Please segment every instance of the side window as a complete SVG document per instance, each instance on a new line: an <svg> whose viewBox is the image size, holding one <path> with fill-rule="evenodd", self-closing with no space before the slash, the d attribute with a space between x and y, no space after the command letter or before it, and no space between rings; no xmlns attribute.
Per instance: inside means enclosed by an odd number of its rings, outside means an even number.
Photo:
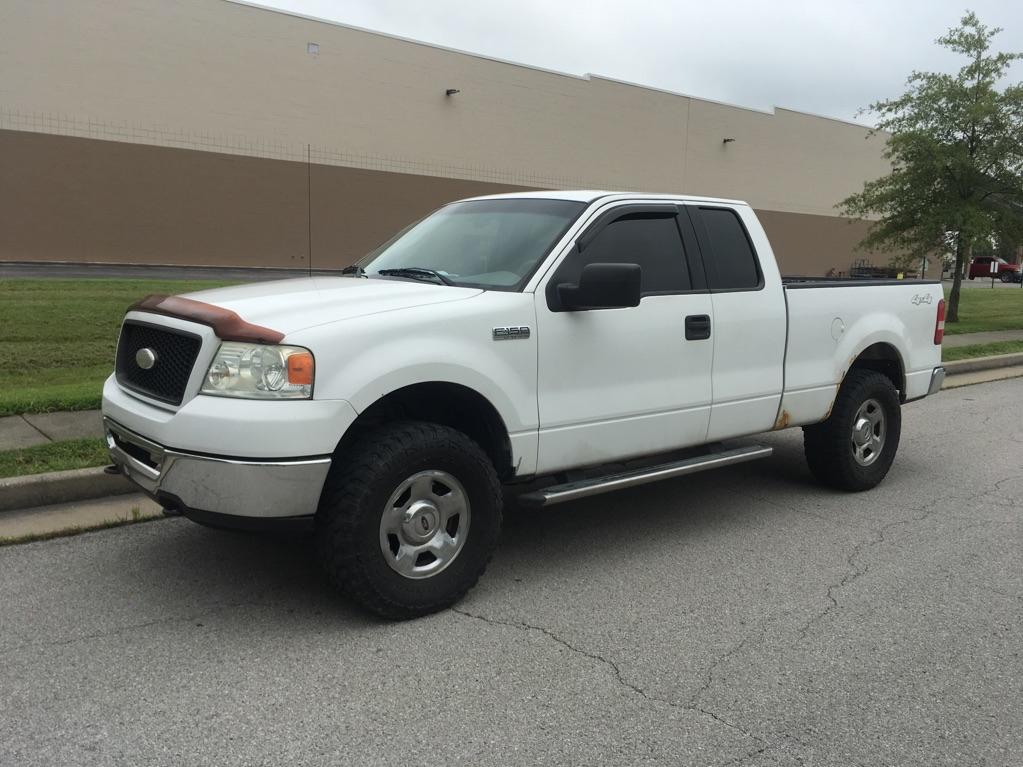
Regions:
<svg viewBox="0 0 1023 767"><path fill-rule="evenodd" d="M642 272L641 293L645 295L691 290L690 276L686 265L682 241L674 215L661 213L634 213L625 215L603 228L581 253L577 251L566 258L558 272L555 282L577 282L583 266L593 263L635 263L640 265Z"/></svg>
<svg viewBox="0 0 1023 767"><path fill-rule="evenodd" d="M713 290L745 290L760 288L762 281L759 266L751 244L738 216L733 210L725 208L701 208L694 209L702 222L710 245L710 253L704 253L709 287Z"/></svg>

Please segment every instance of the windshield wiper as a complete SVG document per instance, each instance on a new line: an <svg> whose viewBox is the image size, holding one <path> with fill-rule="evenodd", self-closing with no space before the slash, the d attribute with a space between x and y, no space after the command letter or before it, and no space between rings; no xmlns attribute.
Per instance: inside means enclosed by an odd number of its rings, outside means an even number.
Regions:
<svg viewBox="0 0 1023 767"><path fill-rule="evenodd" d="M341 270L341 274L344 275L352 274L356 277L366 277L365 270L363 267L357 264L348 266Z"/></svg>
<svg viewBox="0 0 1023 767"><path fill-rule="evenodd" d="M377 274L388 276L406 277L421 280L425 279L440 283L449 286L454 285L453 281L439 272L431 269L419 267L404 267L402 268L388 268L378 270Z"/></svg>

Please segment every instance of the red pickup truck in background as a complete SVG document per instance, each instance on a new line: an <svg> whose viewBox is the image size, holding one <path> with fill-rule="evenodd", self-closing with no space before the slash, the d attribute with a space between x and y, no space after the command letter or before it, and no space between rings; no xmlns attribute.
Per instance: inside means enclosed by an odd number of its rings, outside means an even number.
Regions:
<svg viewBox="0 0 1023 767"><path fill-rule="evenodd" d="M972 280L978 277L987 277L996 276L1003 282L1020 282L1022 273L1020 264L1011 264L1000 258L987 256L975 258L970 265L968 276ZM992 262L995 262L995 271L992 272Z"/></svg>

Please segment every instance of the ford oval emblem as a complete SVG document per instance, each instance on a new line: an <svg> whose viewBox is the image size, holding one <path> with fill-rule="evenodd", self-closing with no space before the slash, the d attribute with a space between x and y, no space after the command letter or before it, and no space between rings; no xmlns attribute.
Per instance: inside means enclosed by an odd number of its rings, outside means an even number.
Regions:
<svg viewBox="0 0 1023 767"><path fill-rule="evenodd" d="M138 367L144 370L152 369L155 365L157 360L156 352L150 348L140 348L135 355L135 360Z"/></svg>

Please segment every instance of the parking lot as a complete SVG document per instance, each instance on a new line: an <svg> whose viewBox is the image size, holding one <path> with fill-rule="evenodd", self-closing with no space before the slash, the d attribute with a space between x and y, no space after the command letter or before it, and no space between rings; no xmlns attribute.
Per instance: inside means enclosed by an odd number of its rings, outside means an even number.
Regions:
<svg viewBox="0 0 1023 767"><path fill-rule="evenodd" d="M176 519L0 549L0 765L373 764L1009 765L1023 763L1023 557L1020 379L949 390L905 409L901 454L886 482L874 492L847 496L813 486L803 463L799 430L767 436L776 451L772 459L537 512L509 509L503 544L483 581L457 609L409 623L387 624L363 615L327 590L311 562L308 542L213 531Z"/></svg>
<svg viewBox="0 0 1023 767"><path fill-rule="evenodd" d="M961 284L964 289L997 289L1010 289L1021 290L1021 283L1017 282L1003 282L997 278L993 281L989 278L977 278L973 280L967 279L962 280ZM946 279L942 281L946 286L950 287L952 283L950 279Z"/></svg>

